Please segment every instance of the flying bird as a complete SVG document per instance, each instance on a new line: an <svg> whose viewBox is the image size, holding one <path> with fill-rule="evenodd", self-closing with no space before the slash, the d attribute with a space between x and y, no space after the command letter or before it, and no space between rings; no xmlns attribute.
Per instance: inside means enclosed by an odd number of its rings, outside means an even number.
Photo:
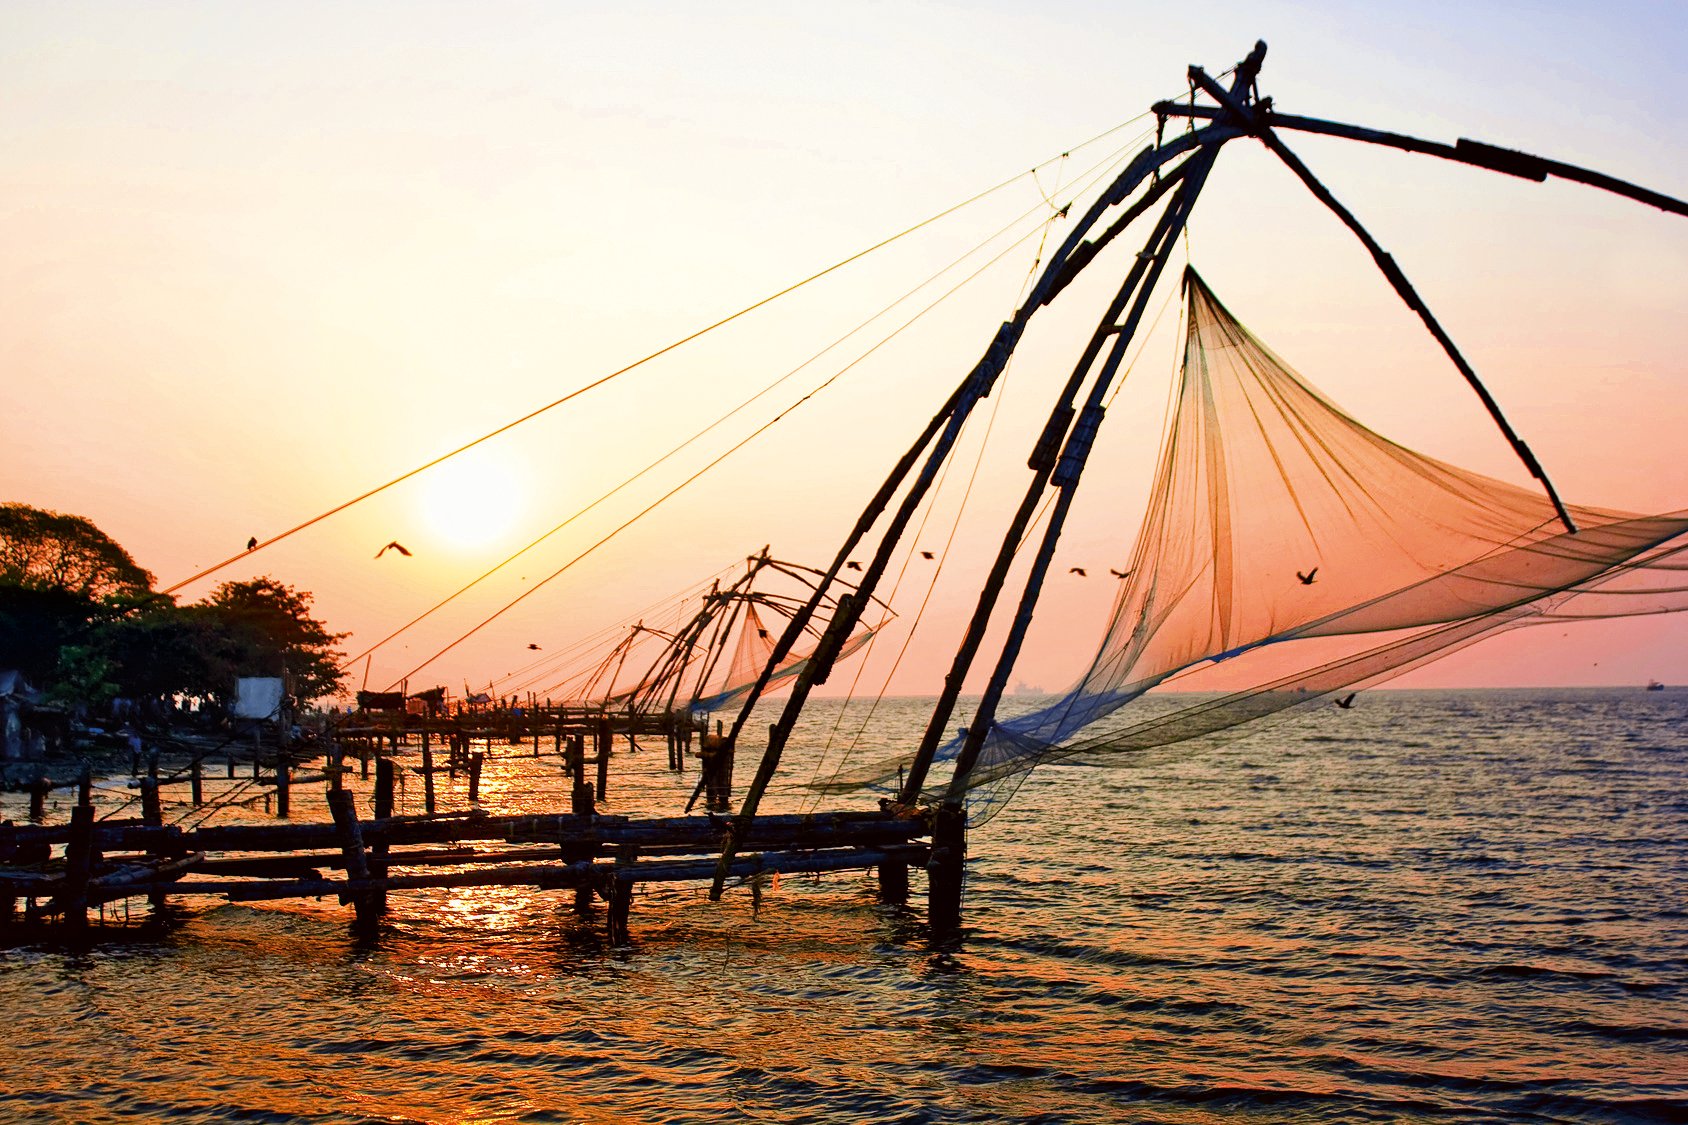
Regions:
<svg viewBox="0 0 1688 1125"><path fill-rule="evenodd" d="M1087 577L1086 569L1074 566L1070 568L1069 573L1078 575L1080 577Z"/></svg>
<svg viewBox="0 0 1688 1125"><path fill-rule="evenodd" d="M405 557L410 557L413 553L401 544L396 541L391 541L380 549L374 557L378 559L389 550L395 550Z"/></svg>
<svg viewBox="0 0 1688 1125"><path fill-rule="evenodd" d="M246 548L249 551L256 549L258 542L256 536L249 538Z"/></svg>
<svg viewBox="0 0 1688 1125"><path fill-rule="evenodd" d="M860 563L854 560L850 560L845 563L847 569L859 571L863 569Z"/></svg>
<svg viewBox="0 0 1688 1125"><path fill-rule="evenodd" d="M1314 584L1319 567L1315 566L1309 571L1305 573L1298 571L1296 573L1298 579L1304 585L1310 585Z"/></svg>
<svg viewBox="0 0 1688 1125"><path fill-rule="evenodd" d="M923 559L930 560L934 559L934 555L932 551L922 550L920 554Z"/></svg>
<svg viewBox="0 0 1688 1125"><path fill-rule="evenodd" d="M1123 571L1111 568L1109 568L1110 574L1117 578L1122 579L1128 576L1132 571L1128 570Z"/></svg>
<svg viewBox="0 0 1688 1125"><path fill-rule="evenodd" d="M1334 701L1339 708L1346 709L1350 709L1353 705L1357 693L1350 693L1345 697L1337 699Z"/></svg>
<svg viewBox="0 0 1688 1125"><path fill-rule="evenodd" d="M527 645L527 649L537 651L542 647L535 643L530 643Z"/></svg>

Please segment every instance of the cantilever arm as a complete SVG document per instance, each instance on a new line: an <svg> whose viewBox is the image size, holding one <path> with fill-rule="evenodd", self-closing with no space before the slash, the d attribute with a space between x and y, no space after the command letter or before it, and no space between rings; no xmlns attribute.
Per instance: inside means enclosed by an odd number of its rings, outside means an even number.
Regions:
<svg viewBox="0 0 1688 1125"><path fill-rule="evenodd" d="M1688 215L1688 202L1587 168L1465 138L1452 145L1392 132L1314 118L1278 113L1269 109L1255 115L1266 128L1287 129L1366 142L1463 163L1538 182L1553 176L1621 195L1674 214ZM1155 104L1154 111L1160 115L1209 119L1218 117L1223 110L1212 107L1163 102Z"/></svg>
<svg viewBox="0 0 1688 1125"><path fill-rule="evenodd" d="M1532 476L1540 482L1562 523L1573 535L1578 529L1545 471L1533 453L1512 428L1495 400L1418 294L1394 260L1358 221L1284 144L1268 126L1197 67L1190 67L1190 77L1225 106L1254 124L1256 136L1296 174L1314 195L1332 211L1362 242L1404 303L1416 313L1478 396L1494 421Z"/></svg>

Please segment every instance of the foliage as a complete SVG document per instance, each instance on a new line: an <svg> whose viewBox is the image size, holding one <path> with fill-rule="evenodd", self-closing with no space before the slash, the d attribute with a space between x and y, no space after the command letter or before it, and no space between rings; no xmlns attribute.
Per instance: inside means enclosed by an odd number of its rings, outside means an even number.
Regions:
<svg viewBox="0 0 1688 1125"><path fill-rule="evenodd" d="M310 614L312 596L267 576L248 581L223 583L213 592L206 605L225 632L242 674L282 676L291 679L291 692L303 701L336 693L345 674L336 666L344 655L335 648L348 634L331 632Z"/></svg>
<svg viewBox="0 0 1688 1125"><path fill-rule="evenodd" d="M145 593L151 589L152 575L138 565L125 550L84 517L61 514L16 503L0 504L0 584L38 591L61 591L91 601L120 595Z"/></svg>
<svg viewBox="0 0 1688 1125"><path fill-rule="evenodd" d="M35 684L50 683L57 675L61 651L87 642L101 610L99 603L63 589L31 587L0 581L0 668L16 668Z"/></svg>
<svg viewBox="0 0 1688 1125"><path fill-rule="evenodd" d="M311 595L268 577L222 584L202 603L178 607L172 598L151 592L152 576L90 521L17 504L0 504L0 667L17 668L58 701L99 706L118 696L136 699L161 698L176 694L230 698L238 676L279 676L289 681L289 690L302 701L335 693L344 675L336 666L342 655L335 648L346 635L333 633L311 615Z"/></svg>

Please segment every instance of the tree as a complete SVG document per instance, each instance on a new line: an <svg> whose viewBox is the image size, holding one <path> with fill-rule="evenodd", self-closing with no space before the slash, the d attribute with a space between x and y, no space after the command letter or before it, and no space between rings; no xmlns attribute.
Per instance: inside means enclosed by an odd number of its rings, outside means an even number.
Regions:
<svg viewBox="0 0 1688 1125"><path fill-rule="evenodd" d="M332 633L310 614L312 596L267 576L243 582L226 582L216 588L205 605L226 630L237 674L279 676L292 680L290 691L303 701L336 693L346 673L337 666L343 655L336 647L349 633Z"/></svg>
<svg viewBox="0 0 1688 1125"><path fill-rule="evenodd" d="M59 591L91 602L124 594L137 595L150 591L153 578L124 549L85 518L35 508L21 503L0 503L0 584L36 591Z"/></svg>

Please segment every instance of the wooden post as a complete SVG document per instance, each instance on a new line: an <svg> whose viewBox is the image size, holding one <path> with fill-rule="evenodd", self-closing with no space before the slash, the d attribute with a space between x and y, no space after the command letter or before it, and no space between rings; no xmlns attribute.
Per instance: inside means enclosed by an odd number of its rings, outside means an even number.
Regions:
<svg viewBox="0 0 1688 1125"><path fill-rule="evenodd" d="M348 879L370 879L371 873L355 808L355 799L350 791L342 789L328 791L327 800L339 836ZM351 894L341 894L342 905L350 900L355 906L358 927L363 931L373 927L381 909L371 892L364 891Z"/></svg>
<svg viewBox="0 0 1688 1125"><path fill-rule="evenodd" d="M964 881L966 842L966 815L963 807L953 803L946 803L938 809L933 822L932 847L928 864L928 920L934 935L953 934L960 927L962 890Z"/></svg>
<svg viewBox="0 0 1688 1125"><path fill-rule="evenodd" d="M140 792L143 822L150 826L162 826L162 812L158 779L154 776L147 776L140 779Z"/></svg>
<svg viewBox="0 0 1688 1125"><path fill-rule="evenodd" d="M607 938L611 945L619 946L629 944L629 920L633 889L632 877L618 874L610 881L607 922Z"/></svg>
<svg viewBox="0 0 1688 1125"><path fill-rule="evenodd" d="M190 791L191 803L194 808L203 807L203 799L202 756L196 752L192 759L190 769Z"/></svg>
<svg viewBox="0 0 1688 1125"><path fill-rule="evenodd" d="M226 755L226 762L227 778L232 780L235 776L235 759L232 752Z"/></svg>
<svg viewBox="0 0 1688 1125"><path fill-rule="evenodd" d="M569 772L572 782L572 792L571 809L575 815L590 816L595 813L594 790L585 780L584 743L584 735L580 733L570 735L568 757Z"/></svg>
<svg viewBox="0 0 1688 1125"><path fill-rule="evenodd" d="M73 809L69 839L66 847L64 889L61 901L66 925L78 932L86 927L87 886L92 868L94 819L94 810L91 804L80 804Z"/></svg>
<svg viewBox="0 0 1688 1125"><path fill-rule="evenodd" d="M907 902L909 890L909 865L904 861L888 861L879 865L877 871L880 901L887 904L901 905Z"/></svg>
<svg viewBox="0 0 1688 1125"><path fill-rule="evenodd" d="M290 802L291 768L285 749L278 747L276 766L276 816L280 819L290 819Z"/></svg>
<svg viewBox="0 0 1688 1125"><path fill-rule="evenodd" d="M595 733L597 752L596 800L600 802L604 801L607 791L608 773L613 740L607 718L600 718Z"/></svg>
<svg viewBox="0 0 1688 1125"><path fill-rule="evenodd" d="M468 799L471 804L476 804L479 800L479 789L484 756L480 751L469 755L469 762Z"/></svg>
<svg viewBox="0 0 1688 1125"><path fill-rule="evenodd" d="M429 732L424 728L422 732L421 748L422 756L422 767L424 779L424 790L425 812L432 816L436 811L436 797L434 779L434 761Z"/></svg>
<svg viewBox="0 0 1688 1125"><path fill-rule="evenodd" d="M51 788L51 784L45 776L40 776L32 782L30 788L30 797L29 818L32 823L40 824L45 821L45 806L46 798Z"/></svg>
<svg viewBox="0 0 1688 1125"><path fill-rule="evenodd" d="M394 810L396 771L395 763L389 758L378 758L376 764L376 782L374 800L374 815L377 820L384 820L392 817ZM388 853L388 845L384 842L373 845L371 852L373 859L371 866L372 873L384 878L387 873L386 857ZM386 911L387 895L384 889L374 893L372 897L372 909L378 912Z"/></svg>
<svg viewBox="0 0 1688 1125"><path fill-rule="evenodd" d="M92 805L92 767L86 764L81 769L78 779L78 805Z"/></svg>

